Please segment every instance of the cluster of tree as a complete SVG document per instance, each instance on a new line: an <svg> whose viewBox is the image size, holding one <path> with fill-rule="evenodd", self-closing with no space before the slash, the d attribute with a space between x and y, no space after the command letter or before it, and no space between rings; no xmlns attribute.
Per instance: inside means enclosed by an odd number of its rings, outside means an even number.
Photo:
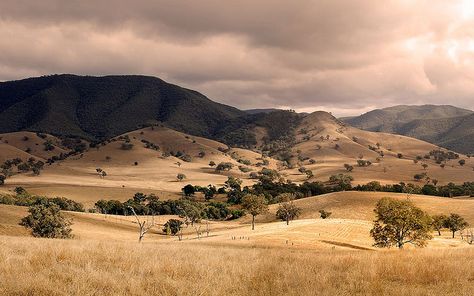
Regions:
<svg viewBox="0 0 474 296"><path fill-rule="evenodd" d="M328 193L351 190L358 191L367 191L405 193L438 196L445 197L466 196L472 196L474 192L474 182L468 182L458 185L451 183L445 185L437 186L430 184L420 186L410 183L405 183L382 185L377 181L373 181L362 185L352 186L353 177L345 174L339 174L330 176L329 180L325 182L316 181L299 184L281 179L277 171L269 169L262 169L255 177L259 181L250 187L242 187L240 178L228 177L225 188L228 199L228 203L235 204L241 203L242 197L246 194L264 195L269 204L281 202L277 197L283 193L290 193L294 194L296 199L310 196L314 196Z"/></svg>
<svg viewBox="0 0 474 296"><path fill-rule="evenodd" d="M227 204L223 203L213 202L206 203L194 201L188 198L184 198L177 200L168 200L162 201L154 194L147 195L142 193L136 193L133 197L125 202L121 202L116 200L100 200L95 203L95 208L98 212L103 214L126 215L133 215L132 209L138 215L178 215L186 218L193 223L198 220L202 219L217 220L230 220L238 218L243 215L242 211L234 209L230 209Z"/></svg>
<svg viewBox="0 0 474 296"><path fill-rule="evenodd" d="M82 141L81 138L77 137L63 137L61 140L61 145L67 148L75 153L81 153L85 152L88 149L89 145L85 142Z"/></svg>
<svg viewBox="0 0 474 296"><path fill-rule="evenodd" d="M446 162L453 159L458 159L460 155L451 151L435 150L433 150L423 157L426 159L430 159L432 156L436 163L441 164L442 162Z"/></svg>
<svg viewBox="0 0 474 296"><path fill-rule="evenodd" d="M142 139L141 142L144 143L144 147L148 149L151 149L157 151L161 148L160 147L152 142L149 141L145 139Z"/></svg>
<svg viewBox="0 0 474 296"><path fill-rule="evenodd" d="M32 157L30 157L25 163L21 158L17 158L6 160L0 167L1 170L0 175L0 185L3 185L4 181L5 180L13 175L14 173L13 167L16 166L17 171L21 173L25 173L31 171L32 171L34 175L39 175L44 167L45 163Z"/></svg>
<svg viewBox="0 0 474 296"><path fill-rule="evenodd" d="M425 212L416 206L409 200L398 200L390 198L384 198L378 201L374 210L376 214L376 219L370 233L375 242L374 246L381 247L390 247L395 246L401 249L407 243L420 247L425 246L432 237L431 232L434 228L440 235L440 229L447 228L453 233L453 239L456 232L464 229L469 225L459 214L451 214L450 216L438 215L431 217Z"/></svg>
<svg viewBox="0 0 474 296"><path fill-rule="evenodd" d="M14 189L15 195L6 194L4 195L0 195L0 204L4 204L20 206L30 206L38 204L54 204L58 206L60 210L72 211L81 212L85 212L84 207L82 204L64 197L56 197L52 198L32 195L25 190L25 189L21 187L17 187Z"/></svg>
<svg viewBox="0 0 474 296"><path fill-rule="evenodd" d="M433 229L437 231L439 236L440 234L441 236L441 230L444 229L448 229L452 232L452 236L454 239L456 231L460 231L462 230L469 226L469 224L465 221L463 217L458 214L454 213L452 213L448 216L441 214L432 216L432 224Z"/></svg>

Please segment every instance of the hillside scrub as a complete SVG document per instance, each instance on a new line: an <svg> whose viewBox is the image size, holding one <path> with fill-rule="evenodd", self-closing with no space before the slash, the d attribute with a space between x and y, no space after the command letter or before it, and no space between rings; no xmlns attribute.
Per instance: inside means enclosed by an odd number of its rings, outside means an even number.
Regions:
<svg viewBox="0 0 474 296"><path fill-rule="evenodd" d="M54 204L58 206L61 210L81 212L85 212L84 206L80 203L64 197L56 197L52 198L40 196L32 195L25 190L21 187L15 187L15 195L9 194L0 194L0 204L14 205L19 206L31 206L36 204L45 203L45 202Z"/></svg>

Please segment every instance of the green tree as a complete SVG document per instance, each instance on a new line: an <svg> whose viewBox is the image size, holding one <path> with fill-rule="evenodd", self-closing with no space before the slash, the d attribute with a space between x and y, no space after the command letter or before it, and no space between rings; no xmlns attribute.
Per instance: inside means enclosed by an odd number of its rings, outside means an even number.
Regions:
<svg viewBox="0 0 474 296"><path fill-rule="evenodd" d="M252 230L254 230L255 224L255 218L256 216L266 212L268 209L267 201L263 195L246 194L242 199L242 206L246 211L252 215Z"/></svg>
<svg viewBox="0 0 474 296"><path fill-rule="evenodd" d="M222 162L218 164L215 170L218 172L225 171L230 171L233 167L234 165L232 163L228 162Z"/></svg>
<svg viewBox="0 0 474 296"><path fill-rule="evenodd" d="M426 245L427 240L432 238L430 233L431 229L431 218L425 212L413 205L412 201L406 200L401 201L389 198L382 198L376 205L374 211L376 214L376 219L374 222L374 226L370 232L375 241L374 246L381 247L387 247L396 246L401 249L405 244L409 243L421 247Z"/></svg>
<svg viewBox="0 0 474 296"><path fill-rule="evenodd" d="M190 184L187 184L189 185L184 186L182 190L185 196L192 196L194 195L196 190L194 186Z"/></svg>
<svg viewBox="0 0 474 296"><path fill-rule="evenodd" d="M441 229L445 228L446 226L446 221L448 217L445 215L436 215L432 216L432 227L437 231L439 236L441 235Z"/></svg>
<svg viewBox="0 0 474 296"><path fill-rule="evenodd" d="M283 221L286 221L286 224L289 225L289 220L293 220L299 216L301 212L301 209L294 204L293 200L289 200L280 204L277 210L276 215L277 218Z"/></svg>
<svg viewBox="0 0 474 296"><path fill-rule="evenodd" d="M183 223L181 220L175 219L170 219L164 224L163 228L163 232L167 234L168 235L173 235L173 236L177 235L180 231L182 227Z"/></svg>
<svg viewBox="0 0 474 296"><path fill-rule="evenodd" d="M43 202L29 207L29 215L22 219L20 225L32 230L32 235L36 237L57 238L71 238L71 228L72 222L63 216L58 205L48 202Z"/></svg>
<svg viewBox="0 0 474 296"><path fill-rule="evenodd" d="M470 225L465 221L463 217L458 214L454 213L451 213L449 217L446 219L446 223L445 225L452 233L452 238L456 237L455 236L455 232L458 231L465 229L465 228Z"/></svg>

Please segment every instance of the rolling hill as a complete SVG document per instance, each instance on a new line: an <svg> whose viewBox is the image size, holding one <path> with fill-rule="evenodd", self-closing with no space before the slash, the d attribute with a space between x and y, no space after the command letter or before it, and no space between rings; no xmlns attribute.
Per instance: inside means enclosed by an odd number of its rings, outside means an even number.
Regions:
<svg viewBox="0 0 474 296"><path fill-rule="evenodd" d="M358 128L371 131L392 133L404 135L424 140L449 149L465 154L474 153L474 111L463 109L451 106L437 106L433 105L411 106L402 105L388 108L374 110L357 117L343 118L341 119L351 125Z"/></svg>
<svg viewBox="0 0 474 296"><path fill-rule="evenodd" d="M20 185L35 194L51 196L64 196L91 206L99 199L128 200L135 192L154 193L164 199L179 198L182 187L187 184L206 186L210 184L222 187L229 175L243 179L243 185L251 185L256 181L250 176L265 167L277 170L283 178L299 183L306 181L327 181L331 175L350 174L354 179L353 184L364 184L375 180L385 184L393 184L401 182L414 183L414 174L424 174L432 180L436 179L440 185L453 182L458 184L474 180L474 159L459 155L466 163L460 166L457 159L450 160L442 167L432 158L424 158L429 152L441 148L427 142L403 136L365 131L350 127L326 112L316 112L298 119L288 142L272 141L266 144L263 139L256 149L232 148L221 142L201 137L193 136L162 126L147 127L126 133L103 142L96 146L45 166L40 175L35 177L31 172L13 175L0 190L9 191ZM19 157L25 161L31 157L44 161L56 155L70 151L59 138L44 134L56 147L51 151L44 151L44 139L32 132L1 133L0 154L3 160ZM218 173L208 164L213 163L229 162L234 165L231 170ZM251 130L259 135L259 139L268 138L273 131L261 126ZM99 167L108 173L104 179L95 172ZM187 178L182 182L176 181L177 174L184 174ZM358 166L361 160L372 162L367 166ZM313 175L309 178L301 168L312 171ZM353 167L351 173L346 170L345 163ZM418 157L424 157L416 163ZM284 144L281 148L277 143Z"/></svg>

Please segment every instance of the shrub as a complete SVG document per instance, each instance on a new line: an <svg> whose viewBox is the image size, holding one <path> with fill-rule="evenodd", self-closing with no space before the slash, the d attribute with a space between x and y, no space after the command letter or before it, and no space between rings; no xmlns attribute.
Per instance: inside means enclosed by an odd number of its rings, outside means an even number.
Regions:
<svg viewBox="0 0 474 296"><path fill-rule="evenodd" d="M319 210L320 216L323 219L329 218L331 216L332 212L329 212L323 209L321 210Z"/></svg>
<svg viewBox="0 0 474 296"><path fill-rule="evenodd" d="M133 149L134 145L133 144L128 142L125 142L121 144L121 149L124 150L129 150Z"/></svg>
<svg viewBox="0 0 474 296"><path fill-rule="evenodd" d="M178 234L182 227L183 223L181 220L175 219L170 219L164 224L163 228L163 232L169 235L174 235Z"/></svg>

